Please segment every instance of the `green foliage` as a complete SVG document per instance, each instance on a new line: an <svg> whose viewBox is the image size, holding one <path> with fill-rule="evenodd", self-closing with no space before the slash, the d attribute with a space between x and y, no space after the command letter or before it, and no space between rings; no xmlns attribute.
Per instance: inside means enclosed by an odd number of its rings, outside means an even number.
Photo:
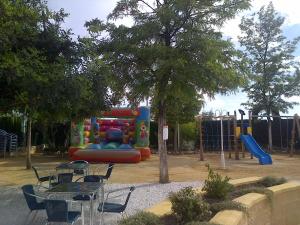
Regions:
<svg viewBox="0 0 300 225"><path fill-rule="evenodd" d="M189 222L184 225L218 225L218 224L207 222L193 221L191 222Z"/></svg>
<svg viewBox="0 0 300 225"><path fill-rule="evenodd" d="M136 214L128 217L128 218L123 219L117 224L122 225L162 225L162 223L159 217L152 213L146 212L140 212Z"/></svg>
<svg viewBox="0 0 300 225"><path fill-rule="evenodd" d="M172 210L175 215L180 222L185 223L192 221L197 220L201 221L209 219L211 215L211 212L209 208L209 204L202 200L202 199L201 195L195 192L192 188L193 187L188 187L183 189L176 193L172 193L169 198L172 204Z"/></svg>
<svg viewBox="0 0 300 225"><path fill-rule="evenodd" d="M229 182L230 178L226 176L224 178L219 174L211 169L209 165L207 163L208 173L208 178L205 180L203 189L202 190L206 192L205 195L206 198L216 199L223 200L227 198L230 191L231 191L235 188Z"/></svg>
<svg viewBox="0 0 300 225"><path fill-rule="evenodd" d="M229 40L225 40L217 28L233 17L240 11L246 9L250 6L250 0L243 0L181 1L176 0L162 1L155 1L119 0L113 12L109 15L107 23L95 19L85 23L91 35L91 45L93 45L97 55L101 55L105 63L110 66L112 78L112 92L124 94L130 104L135 105L146 98L151 99L152 105L157 111L158 129L161 132L166 122L168 112L172 111L172 106L176 107L174 118L182 119L182 112L186 104L193 114L199 106L200 101L204 94L213 95L218 92L224 93L235 89L242 83L244 75L244 65L241 60L240 54ZM161 161L160 176L162 182L168 182L166 152L161 135L158 135ZM134 22L130 28L123 25L117 26L111 21L129 16ZM191 100L193 104L187 103Z"/></svg>
<svg viewBox="0 0 300 225"><path fill-rule="evenodd" d="M282 184L287 182L287 180L283 177L279 178L271 176L265 176L267 177L263 177L261 181L259 181L259 184L263 185L265 187L269 187Z"/></svg>
<svg viewBox="0 0 300 225"><path fill-rule="evenodd" d="M195 141L197 133L196 124L196 123L194 120L193 122L187 123L180 125L180 134L182 139L186 141Z"/></svg>
<svg viewBox="0 0 300 225"><path fill-rule="evenodd" d="M247 208L240 203L232 201L222 201L224 202L219 202L213 203L210 205L212 213L215 214L223 210L236 210L246 212Z"/></svg>
<svg viewBox="0 0 300 225"><path fill-rule="evenodd" d="M249 62L249 66L251 70L250 81L244 88L248 95L249 101L245 104L252 110L254 114L263 113L268 116L273 114L277 115L281 112L285 113L297 103L285 100L299 93L299 86L300 76L297 63L293 54L300 39L300 36L291 41L282 35L282 26L285 20L279 13L275 11L272 2L267 6L262 7L259 11L248 17L244 17L240 25L242 32L240 39L240 44L245 48L244 52ZM292 68L297 70L293 75Z"/></svg>

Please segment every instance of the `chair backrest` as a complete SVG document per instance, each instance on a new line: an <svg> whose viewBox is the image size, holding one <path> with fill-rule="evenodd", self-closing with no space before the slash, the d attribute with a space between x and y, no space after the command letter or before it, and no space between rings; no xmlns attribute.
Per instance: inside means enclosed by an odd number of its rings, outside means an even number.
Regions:
<svg viewBox="0 0 300 225"><path fill-rule="evenodd" d="M25 185L21 187L22 190L27 204L28 206L31 211L37 209L38 201L37 203L37 198L36 198L34 190L33 185Z"/></svg>
<svg viewBox="0 0 300 225"><path fill-rule="evenodd" d="M69 163L74 164L89 164L87 161L83 160L74 160L76 161L72 161ZM74 175L75 174L81 175L84 174L84 170L82 169L74 169L73 173L74 171Z"/></svg>
<svg viewBox="0 0 300 225"><path fill-rule="evenodd" d="M45 206L48 219L48 222L68 222L68 205L66 201L64 200L45 200Z"/></svg>
<svg viewBox="0 0 300 225"><path fill-rule="evenodd" d="M40 181L40 178L38 173L36 167L32 166L32 168L38 180Z"/></svg>
<svg viewBox="0 0 300 225"><path fill-rule="evenodd" d="M71 183L73 178L73 173L62 173L58 174L58 183Z"/></svg>
<svg viewBox="0 0 300 225"><path fill-rule="evenodd" d="M81 164L79 163L84 164L90 164L85 160L77 160L69 162L72 164L72 163L76 163L74 164L78 163Z"/></svg>
<svg viewBox="0 0 300 225"><path fill-rule="evenodd" d="M134 186L131 186L129 190L129 192L125 201L125 204L123 205L124 209L122 210L125 210L127 206L129 200L132 192L136 189L135 188Z"/></svg>
<svg viewBox="0 0 300 225"><path fill-rule="evenodd" d="M113 163L109 163L107 171L105 177L105 179L108 179L111 175L113 168L114 164Z"/></svg>
<svg viewBox="0 0 300 225"><path fill-rule="evenodd" d="M99 182L103 180L97 175L86 175L88 176L84 176L84 182Z"/></svg>

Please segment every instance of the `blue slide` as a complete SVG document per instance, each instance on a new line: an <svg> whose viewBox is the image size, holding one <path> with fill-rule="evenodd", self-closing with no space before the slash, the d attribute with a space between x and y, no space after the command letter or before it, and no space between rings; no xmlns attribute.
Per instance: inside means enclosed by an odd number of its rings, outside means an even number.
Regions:
<svg viewBox="0 0 300 225"><path fill-rule="evenodd" d="M247 150L257 158L259 159L259 162L261 165L272 164L272 160L271 156L262 150L262 149L257 143L254 138L250 135L241 135L241 140L244 144Z"/></svg>

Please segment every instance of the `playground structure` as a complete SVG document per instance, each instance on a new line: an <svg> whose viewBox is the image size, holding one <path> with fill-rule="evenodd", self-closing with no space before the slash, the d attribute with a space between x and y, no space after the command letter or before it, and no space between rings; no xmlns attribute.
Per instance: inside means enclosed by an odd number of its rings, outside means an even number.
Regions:
<svg viewBox="0 0 300 225"><path fill-rule="evenodd" d="M18 137L16 134L6 132L5 130L0 129L0 152L3 152L4 159L7 151L8 151L9 154L17 151Z"/></svg>
<svg viewBox="0 0 300 225"><path fill-rule="evenodd" d="M263 151L264 150L260 147L252 136L251 117L249 117L249 123L244 123L243 118L245 114L242 110L240 110L241 116L240 126L238 126L237 121L237 116L235 111L233 116L228 114L224 116L206 116L200 115L196 117L199 122L200 136L200 160L204 160L204 149L206 150L207 146L211 146L216 150L220 145L221 153L221 165L225 170L224 143L227 148L229 153L229 158L233 157L232 156L232 149L234 149L235 154L235 158L237 161L240 157L240 150L239 145L241 146L242 152L242 156L245 157L245 147L251 154L251 159L254 155L259 161L259 163L263 165L268 164L272 164L272 159L270 155ZM215 134L214 130L209 130L207 126L203 126L204 121L209 122L208 125L212 125L212 129L216 129L217 132ZM226 127L228 129L224 129L224 121Z"/></svg>
<svg viewBox="0 0 300 225"><path fill-rule="evenodd" d="M150 157L151 153L149 147L150 110L146 107L140 107L135 110L127 108L117 108L102 113L100 117L95 117L78 122L72 122L71 133L71 146L69 150L69 155L72 160L85 160L91 162L102 162L125 163L137 163Z"/></svg>
<svg viewBox="0 0 300 225"><path fill-rule="evenodd" d="M239 110L242 119L238 121L236 112L232 115L218 116L208 115L200 115L196 117L199 125L200 145L200 160L204 161L204 150L221 150L221 157L224 149L228 151L230 159L234 150L235 160L240 159L240 153L242 153L242 157L245 158L245 147L251 154L251 159L254 156L258 158L260 164L271 164L272 162L270 155L263 151L263 149L257 144L256 137L261 141L261 135L254 134L263 132L262 125L267 125L266 116L254 115L249 111L248 118L250 119L244 120L243 116L246 114L241 110ZM272 130L273 142L277 143L281 151L284 150L292 157L295 151L295 146L299 146L300 140L300 119L297 114L293 116L277 116L275 115L270 117L272 121ZM223 167L223 160L221 159L222 167Z"/></svg>

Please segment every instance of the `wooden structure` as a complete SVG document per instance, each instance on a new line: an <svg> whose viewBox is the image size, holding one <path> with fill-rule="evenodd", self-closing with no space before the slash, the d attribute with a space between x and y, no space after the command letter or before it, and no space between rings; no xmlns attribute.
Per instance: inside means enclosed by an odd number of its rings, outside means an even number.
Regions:
<svg viewBox="0 0 300 225"><path fill-rule="evenodd" d="M300 126L299 117L296 113L294 116L293 123L292 131L291 144L290 152L289 153L290 157L293 157L294 153L294 149L296 136L296 132L298 133L298 137L300 141Z"/></svg>
<svg viewBox="0 0 300 225"><path fill-rule="evenodd" d="M204 151L203 136L203 129L202 122L205 120L218 120L227 121L227 134L228 148L229 158L233 157L232 156L232 153L231 136L233 137L233 147L235 154L235 159L239 159L239 155L238 140L238 135L236 131L237 124L236 113L234 114L236 115L229 115L229 113L226 114L228 115L220 116L206 116L200 115L196 116L196 120L198 124L199 130L199 137L200 141L199 152L199 159L200 161L204 161ZM231 126L230 121L233 121L233 132L231 132ZM223 139L223 134L222 137Z"/></svg>

